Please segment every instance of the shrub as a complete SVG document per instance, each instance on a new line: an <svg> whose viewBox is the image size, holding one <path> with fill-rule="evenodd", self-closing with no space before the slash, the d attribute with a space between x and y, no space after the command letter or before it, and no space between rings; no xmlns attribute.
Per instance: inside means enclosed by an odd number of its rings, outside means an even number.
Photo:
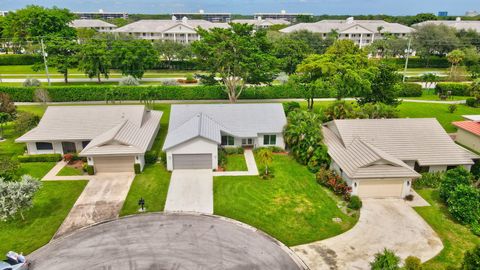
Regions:
<svg viewBox="0 0 480 270"><path fill-rule="evenodd" d="M12 181L16 178L17 174L16 176L17 171L20 167L18 162L8 157L1 157L0 160L0 179L2 179L2 178L6 181Z"/></svg>
<svg viewBox="0 0 480 270"><path fill-rule="evenodd" d="M402 83L397 86L397 96L400 97L418 97L422 96L422 86L416 83Z"/></svg>
<svg viewBox="0 0 480 270"><path fill-rule="evenodd" d="M32 65L37 63L41 63L43 60L41 55L21 54L0 54L0 65Z"/></svg>
<svg viewBox="0 0 480 270"><path fill-rule="evenodd" d="M360 110L356 113L358 118L364 118L373 119L392 118L398 118L398 110L393 106L388 105L383 103L367 103L357 108Z"/></svg>
<svg viewBox="0 0 480 270"><path fill-rule="evenodd" d="M283 105L284 110L286 115L287 115L292 111L298 109L300 109L300 105L299 103L294 101L289 101L291 102L284 102Z"/></svg>
<svg viewBox="0 0 480 270"><path fill-rule="evenodd" d="M463 167L460 166L456 168L449 170L443 174L439 190L440 196L446 202L453 191L454 191L457 186L462 184L465 185L472 185L472 175Z"/></svg>
<svg viewBox="0 0 480 270"><path fill-rule="evenodd" d="M471 232L475 235L480 236L480 223L473 223L475 224L471 224Z"/></svg>
<svg viewBox="0 0 480 270"><path fill-rule="evenodd" d="M449 68L450 64L446 58L446 57L435 56L421 57L414 56L409 58L408 67L409 68L423 68L427 67L432 68ZM405 59L403 58L391 58L387 59L382 60L396 65L399 67L403 67L405 63Z"/></svg>
<svg viewBox="0 0 480 270"><path fill-rule="evenodd" d="M89 176L90 175L94 175L94 166L90 165L87 165L86 170Z"/></svg>
<svg viewBox="0 0 480 270"><path fill-rule="evenodd" d="M466 105L470 107L478 107L479 105L479 101L475 98L467 98L466 101Z"/></svg>
<svg viewBox="0 0 480 270"><path fill-rule="evenodd" d="M457 109L457 105L455 104L450 104L448 107L449 114L450 113L454 113Z"/></svg>
<svg viewBox="0 0 480 270"><path fill-rule="evenodd" d="M260 147L253 149L254 153L256 153L260 150L266 148L273 152L274 153L283 153L286 151L282 148L277 146L262 146L264 147Z"/></svg>
<svg viewBox="0 0 480 270"><path fill-rule="evenodd" d="M180 83L176 80L172 80L174 79L170 80L166 80L162 81L162 85L167 86L178 86L179 84Z"/></svg>
<svg viewBox="0 0 480 270"><path fill-rule="evenodd" d="M310 158L307 163L307 167L312 173L316 173L322 167L326 166L329 162L330 158L328 154L328 150L326 146L324 145L320 145L313 151L313 155Z"/></svg>
<svg viewBox="0 0 480 270"><path fill-rule="evenodd" d="M347 207L354 210L359 210L362 206L362 202L360 198L358 196L354 195L352 196L351 196L348 204Z"/></svg>
<svg viewBox="0 0 480 270"><path fill-rule="evenodd" d="M350 192L351 190L343 179L333 171L325 168L321 167L317 173L316 176L317 182L333 191L336 194L340 195L344 195Z"/></svg>
<svg viewBox="0 0 480 270"><path fill-rule="evenodd" d="M196 83L196 80L193 75L194 74L189 74L191 73L187 74L186 75L186 81L189 82L195 81Z"/></svg>
<svg viewBox="0 0 480 270"><path fill-rule="evenodd" d="M413 194L409 194L407 195L403 198L407 201L413 201L414 197L414 195Z"/></svg>
<svg viewBox="0 0 480 270"><path fill-rule="evenodd" d="M158 152L155 150L151 150L146 152L144 157L145 159L145 163L148 164L155 164L158 160L158 156L159 158Z"/></svg>
<svg viewBox="0 0 480 270"><path fill-rule="evenodd" d="M70 153L68 153L64 155L63 158L65 162L69 163L74 160L74 155Z"/></svg>
<svg viewBox="0 0 480 270"><path fill-rule="evenodd" d="M22 85L25 87L38 87L42 84L41 83L38 79L34 78L27 78L23 83Z"/></svg>
<svg viewBox="0 0 480 270"><path fill-rule="evenodd" d="M124 86L138 86L140 84L138 80L137 79L130 75L129 75L125 77L122 77L120 81L119 80L119 85Z"/></svg>
<svg viewBox="0 0 480 270"><path fill-rule="evenodd" d="M33 114L29 112L21 112L18 116L15 122L14 128L16 133L23 133L35 127L36 127L40 120L40 116Z"/></svg>
<svg viewBox="0 0 480 270"><path fill-rule="evenodd" d="M437 83L436 87L435 87L437 94L442 94L446 95L450 90L452 96L469 96L470 94L470 85L465 83L447 83L441 82L443 83Z"/></svg>
<svg viewBox="0 0 480 270"><path fill-rule="evenodd" d="M431 173L427 172L426 173L422 173L422 176L414 181L412 186L416 189L427 188L438 188L440 185L443 174L444 173L439 172L435 172Z"/></svg>
<svg viewBox="0 0 480 270"><path fill-rule="evenodd" d="M266 171L265 167L261 167L259 171L259 175L261 179L266 180L268 180L274 178L275 172L274 168L270 167L268 167L268 173L266 173L267 169Z"/></svg>
<svg viewBox="0 0 480 270"><path fill-rule="evenodd" d="M404 269L407 270L422 270L421 260L417 257L412 256L408 256L405 260Z"/></svg>
<svg viewBox="0 0 480 270"><path fill-rule="evenodd" d="M375 254L375 256L374 261L370 263L371 269L374 270L395 270L400 269L399 265L400 261L400 259L393 251L386 249L381 253L379 253Z"/></svg>
<svg viewBox="0 0 480 270"><path fill-rule="evenodd" d="M167 165L167 156L166 152L162 151L160 153L160 159L162 164L166 167Z"/></svg>
<svg viewBox="0 0 480 270"><path fill-rule="evenodd" d="M141 172L141 167L139 163L134 163L134 170L135 174L140 174Z"/></svg>
<svg viewBox="0 0 480 270"><path fill-rule="evenodd" d="M480 246L478 243L477 246L472 250L468 251L465 253L462 265L460 269L463 270L476 270L480 269Z"/></svg>
<svg viewBox="0 0 480 270"><path fill-rule="evenodd" d="M480 223L480 190L470 185L460 184L455 189L450 195L447 200L448 211L462 224L469 224Z"/></svg>
<svg viewBox="0 0 480 270"><path fill-rule="evenodd" d="M224 169L227 163L227 154L225 150L225 148L219 148L218 151L218 165Z"/></svg>
<svg viewBox="0 0 480 270"><path fill-rule="evenodd" d="M57 162L61 160L62 159L62 155L60 154L39 154L37 155L26 155L18 156L18 161L23 163L34 162Z"/></svg>
<svg viewBox="0 0 480 270"><path fill-rule="evenodd" d="M240 147L224 147L224 150L225 154L229 155L234 154L243 154L244 152L244 148Z"/></svg>

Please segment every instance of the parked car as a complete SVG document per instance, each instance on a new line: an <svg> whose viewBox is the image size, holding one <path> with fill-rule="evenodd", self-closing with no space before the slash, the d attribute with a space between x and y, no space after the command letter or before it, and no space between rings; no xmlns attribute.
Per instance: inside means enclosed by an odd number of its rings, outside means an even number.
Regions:
<svg viewBox="0 0 480 270"><path fill-rule="evenodd" d="M23 255L12 251L9 251L6 255L6 259L2 261L0 261L0 270L28 270L29 268L30 263L27 261Z"/></svg>

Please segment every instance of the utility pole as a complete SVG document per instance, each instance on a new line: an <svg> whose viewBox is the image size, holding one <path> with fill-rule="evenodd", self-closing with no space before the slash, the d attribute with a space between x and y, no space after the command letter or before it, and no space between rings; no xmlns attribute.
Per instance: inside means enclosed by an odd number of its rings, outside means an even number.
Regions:
<svg viewBox="0 0 480 270"><path fill-rule="evenodd" d="M401 81L405 82L406 78L406 74L408 65L409 57L411 49L411 39L412 41L411 36L408 41L408 45L405 64L403 75L403 80Z"/></svg>
<svg viewBox="0 0 480 270"><path fill-rule="evenodd" d="M41 42L41 46L42 52L45 68L48 84L48 86L51 86L51 82L49 73L48 68L46 56L47 56L45 51L43 39L42 37Z"/></svg>

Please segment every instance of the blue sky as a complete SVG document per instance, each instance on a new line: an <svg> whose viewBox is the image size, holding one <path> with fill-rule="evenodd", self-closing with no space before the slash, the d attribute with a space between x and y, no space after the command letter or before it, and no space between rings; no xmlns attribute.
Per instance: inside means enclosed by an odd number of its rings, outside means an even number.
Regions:
<svg viewBox="0 0 480 270"><path fill-rule="evenodd" d="M203 8L206 12L228 12L244 14L251 14L255 12L277 12L284 9L288 12L305 12L317 14L379 14L406 15L427 12L436 13L441 10L448 11L450 15L462 15L468 10L480 10L480 0L255 0L133 0L12 0L0 0L0 10L14 10L29 4L34 4L46 6L55 6L68 8L74 11L95 11L101 8L107 11L125 11L131 13L159 13L182 12L193 12Z"/></svg>

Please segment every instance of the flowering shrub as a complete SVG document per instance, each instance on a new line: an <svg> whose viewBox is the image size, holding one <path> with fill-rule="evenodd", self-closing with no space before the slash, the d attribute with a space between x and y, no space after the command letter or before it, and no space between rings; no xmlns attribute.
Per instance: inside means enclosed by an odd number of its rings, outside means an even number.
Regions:
<svg viewBox="0 0 480 270"><path fill-rule="evenodd" d="M320 168L316 175L317 182L320 184L325 186L334 192L335 194L342 195L349 197L351 190L351 189L343 179L333 171L331 170L326 169L322 167L323 168Z"/></svg>
<svg viewBox="0 0 480 270"><path fill-rule="evenodd" d="M63 157L65 162L66 161L68 163L69 163L74 159L74 155L69 153L65 154Z"/></svg>

